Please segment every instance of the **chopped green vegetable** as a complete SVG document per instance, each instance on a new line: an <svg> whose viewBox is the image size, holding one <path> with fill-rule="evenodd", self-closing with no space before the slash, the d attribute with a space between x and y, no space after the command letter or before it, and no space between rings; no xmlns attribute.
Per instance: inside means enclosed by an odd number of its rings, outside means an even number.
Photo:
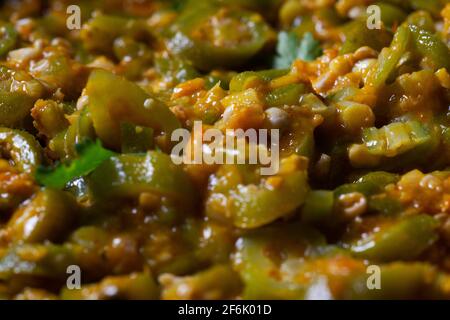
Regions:
<svg viewBox="0 0 450 320"><path fill-rule="evenodd" d="M416 215L418 216L409 217L392 224L387 223L387 225L374 228L375 231L364 235L364 237L352 244L350 249L355 256L371 260L381 261L404 260L412 259L420 255L426 249L432 245L437 239L436 229L438 224L436 220L427 215Z"/></svg>
<svg viewBox="0 0 450 320"><path fill-rule="evenodd" d="M377 155L384 155L390 157L403 153L417 146L428 142L431 138L426 126L416 121L408 121L410 122L402 123L398 122L390 124L379 129L373 127L363 130L363 139L370 153Z"/></svg>
<svg viewBox="0 0 450 320"><path fill-rule="evenodd" d="M58 189L62 189L67 183L74 179L88 174L91 172L106 160L113 156L115 153L102 147L100 141L92 142L91 140L87 140L76 145L78 157L68 165L64 164L60 164L55 168L51 168L39 167L35 176L37 182L42 185Z"/></svg>
<svg viewBox="0 0 450 320"><path fill-rule="evenodd" d="M18 34L13 25L8 23L1 22L0 25L0 56L4 56L9 50L13 49L16 44L18 38Z"/></svg>

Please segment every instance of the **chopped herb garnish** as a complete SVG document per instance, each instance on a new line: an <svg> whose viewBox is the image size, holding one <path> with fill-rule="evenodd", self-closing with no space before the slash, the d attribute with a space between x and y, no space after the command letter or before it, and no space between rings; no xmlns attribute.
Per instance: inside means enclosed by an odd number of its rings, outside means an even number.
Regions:
<svg viewBox="0 0 450 320"><path fill-rule="evenodd" d="M103 148L100 141L85 140L85 141L76 145L76 149L78 157L67 164L60 163L55 167L39 167L35 175L36 181L40 184L49 187L60 189L64 188L65 185L72 180L86 175L90 173L102 163L116 153L104 148Z"/></svg>

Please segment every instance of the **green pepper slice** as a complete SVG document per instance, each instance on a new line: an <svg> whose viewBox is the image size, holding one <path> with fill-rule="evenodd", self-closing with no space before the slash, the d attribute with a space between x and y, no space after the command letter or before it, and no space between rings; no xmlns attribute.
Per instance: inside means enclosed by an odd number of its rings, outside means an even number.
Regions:
<svg viewBox="0 0 450 320"><path fill-rule="evenodd" d="M260 227L289 214L304 203L309 187L307 181L307 174L306 170L298 169L293 170L288 173L283 173L267 178L255 176L251 168L246 166L232 165L223 165L216 174L210 178L210 182L208 198L206 204L206 211L208 216L221 220L225 219L232 222L236 227L248 229ZM268 180L273 179L280 182L277 186L272 186ZM298 155L292 155L287 161L296 161Z"/></svg>
<svg viewBox="0 0 450 320"><path fill-rule="evenodd" d="M162 294L162 298L167 300L192 299L198 300L205 299L210 300L215 299L231 299L236 297L239 293L241 289L241 282L237 273L228 265L216 265L206 270L189 276L181 277L176 277L169 275L161 276L160 278L163 285ZM189 288L190 290L185 291L179 290L182 288Z"/></svg>
<svg viewBox="0 0 450 320"><path fill-rule="evenodd" d="M406 260L415 258L434 243L437 239L437 235L436 230L438 222L428 215L418 215L412 217L406 218L397 222L392 225L384 226L378 231L372 233L368 236L352 244L350 248L355 256L372 260L380 261Z"/></svg>
<svg viewBox="0 0 450 320"><path fill-rule="evenodd" d="M182 168L173 164L170 156L158 151L149 151L146 155L132 154L124 154L111 158L106 161L95 170L90 177L91 186L94 194L103 197L133 197L138 195L142 192L151 192L179 200L185 205L185 208L192 208L195 203L194 187Z"/></svg>
<svg viewBox="0 0 450 320"><path fill-rule="evenodd" d="M366 24L366 20L361 19L350 22L342 27L342 32L345 40L340 49L340 54L354 53L358 49L364 46L370 47L376 50L380 50L385 47L388 46L392 38L392 34L384 28L380 30L375 29L373 30L368 30Z"/></svg>
<svg viewBox="0 0 450 320"><path fill-rule="evenodd" d="M386 300L407 299L448 299L449 295L446 291L441 279L448 277L436 270L432 265L425 263L412 263L396 262L391 264L381 265L379 269L380 285L379 289L369 289L367 285L368 279L373 273L364 273L356 276L351 279L343 295L343 299L362 299L367 300L382 299Z"/></svg>
<svg viewBox="0 0 450 320"><path fill-rule="evenodd" d="M10 127L18 125L25 118L30 115L30 111L33 107L34 99L27 95L21 92L12 92L0 91L0 125Z"/></svg>
<svg viewBox="0 0 450 320"><path fill-rule="evenodd" d="M187 9L179 18L173 31L173 35L167 42L167 46L172 53L192 61L195 67L206 71L215 68L235 67L243 64L262 50L271 37L271 30L259 14L246 11L227 8L222 8L209 4L202 3Z"/></svg>
<svg viewBox="0 0 450 320"><path fill-rule="evenodd" d="M13 25L9 23L0 23L0 57L2 57L8 53L11 49L13 49L16 44L18 38L18 34Z"/></svg>
<svg viewBox="0 0 450 320"><path fill-rule="evenodd" d="M94 17L83 26L80 36L84 44L88 50L107 54L111 55L114 42L115 39L121 36L129 36L134 39L145 39L149 38L149 31L144 21L137 19L133 19L124 17L107 15L98 15Z"/></svg>
<svg viewBox="0 0 450 320"><path fill-rule="evenodd" d="M24 131L17 130L6 128L0 128L0 145L4 152L8 154L9 158L13 161L16 167L22 172L33 173L42 160L42 149L40 145L32 135Z"/></svg>
<svg viewBox="0 0 450 320"><path fill-rule="evenodd" d="M137 126L127 123L123 123L121 127L121 139L122 143L121 152L124 153L142 153L154 148L153 147L153 129L145 127Z"/></svg>
<svg viewBox="0 0 450 320"><path fill-rule="evenodd" d="M10 247L0 259L0 280L8 280L16 277L27 276L39 278L50 279L65 281L67 277L67 267L76 263L75 253L68 246L61 246L48 243L44 244L19 244Z"/></svg>
<svg viewBox="0 0 450 320"><path fill-rule="evenodd" d="M61 298L64 300L111 300L116 299L139 300L150 300L157 299L159 295L159 290L155 281L150 274L143 272L145 273L134 273L127 275L105 277L101 282L87 285L83 285L81 289L72 289L64 288L61 292ZM111 295L111 289L114 289L114 293Z"/></svg>
<svg viewBox="0 0 450 320"><path fill-rule="evenodd" d="M242 298L247 299L303 299L307 288L307 282L303 283L291 278L280 271L282 264L290 259L301 259L308 255L313 247L324 244L324 238L316 231L306 226L296 223L288 223L270 226L256 230L238 239L236 243L236 251L233 256L235 269L239 272L244 283L244 289L242 294Z"/></svg>
<svg viewBox="0 0 450 320"><path fill-rule="evenodd" d="M372 86L376 88L383 86L390 77L395 71L400 60L407 50L408 49L411 37L411 33L409 29L406 25L402 24L397 30L389 48L387 48L380 52L377 63L375 64L373 69L369 71L368 78L367 82L369 86Z"/></svg>
<svg viewBox="0 0 450 320"><path fill-rule="evenodd" d="M54 241L61 239L61 238L75 220L74 210L76 206L74 199L68 194L62 191L47 189L43 189L29 202L25 204L15 211L8 223L5 230L9 239L14 242L21 241L29 243L40 242L47 240Z"/></svg>
<svg viewBox="0 0 450 320"><path fill-rule="evenodd" d="M432 33L436 32L435 31L435 23L432 17L429 12L423 11L416 11L408 16L407 21L407 23L411 25L415 25L422 29Z"/></svg>
<svg viewBox="0 0 450 320"><path fill-rule="evenodd" d="M435 71L441 68L445 68L450 71L450 50L445 43L440 40L436 35L426 30L422 29L415 25L408 25L409 29L412 35L414 42L414 47L423 57L427 59L426 63L428 63L432 66Z"/></svg>
<svg viewBox="0 0 450 320"><path fill-rule="evenodd" d="M165 104L148 94L137 85L121 77L115 75L107 71L98 69L93 71L90 76L86 88L86 94L89 98L89 106L95 131L98 136L106 146L119 150L121 146L121 123L126 122L155 129L155 134L164 135L165 141L169 144L172 131L180 127L179 122L175 116Z"/></svg>

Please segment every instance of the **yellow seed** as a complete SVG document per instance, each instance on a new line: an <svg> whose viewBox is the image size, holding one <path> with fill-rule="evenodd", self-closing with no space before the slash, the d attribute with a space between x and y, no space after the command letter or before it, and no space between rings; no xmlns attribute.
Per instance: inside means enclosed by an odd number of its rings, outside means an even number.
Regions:
<svg viewBox="0 0 450 320"><path fill-rule="evenodd" d="M377 166L381 162L381 157L374 155L370 154L366 146L364 145L354 144L349 148L348 155L352 166L356 168L369 168Z"/></svg>
<svg viewBox="0 0 450 320"><path fill-rule="evenodd" d="M339 114L339 118L344 128L348 130L353 132L361 129L373 126L375 119L372 109L368 106L363 104L355 103L345 106L338 106Z"/></svg>
<svg viewBox="0 0 450 320"><path fill-rule="evenodd" d="M341 207L345 216L349 218L353 218L363 214L367 208L367 200L364 195L359 192L351 192L353 193L344 194L339 197L339 204Z"/></svg>

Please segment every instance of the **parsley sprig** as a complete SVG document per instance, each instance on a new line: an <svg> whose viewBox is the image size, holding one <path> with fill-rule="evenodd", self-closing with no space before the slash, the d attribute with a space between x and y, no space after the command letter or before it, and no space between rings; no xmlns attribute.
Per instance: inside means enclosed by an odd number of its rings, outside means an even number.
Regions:
<svg viewBox="0 0 450 320"><path fill-rule="evenodd" d="M312 33L306 32L301 39L296 33L283 31L278 34L277 55L275 58L274 65L275 68L280 69L289 68L294 60L299 59L306 61L313 61L322 54L322 49L319 41L315 39Z"/></svg>

